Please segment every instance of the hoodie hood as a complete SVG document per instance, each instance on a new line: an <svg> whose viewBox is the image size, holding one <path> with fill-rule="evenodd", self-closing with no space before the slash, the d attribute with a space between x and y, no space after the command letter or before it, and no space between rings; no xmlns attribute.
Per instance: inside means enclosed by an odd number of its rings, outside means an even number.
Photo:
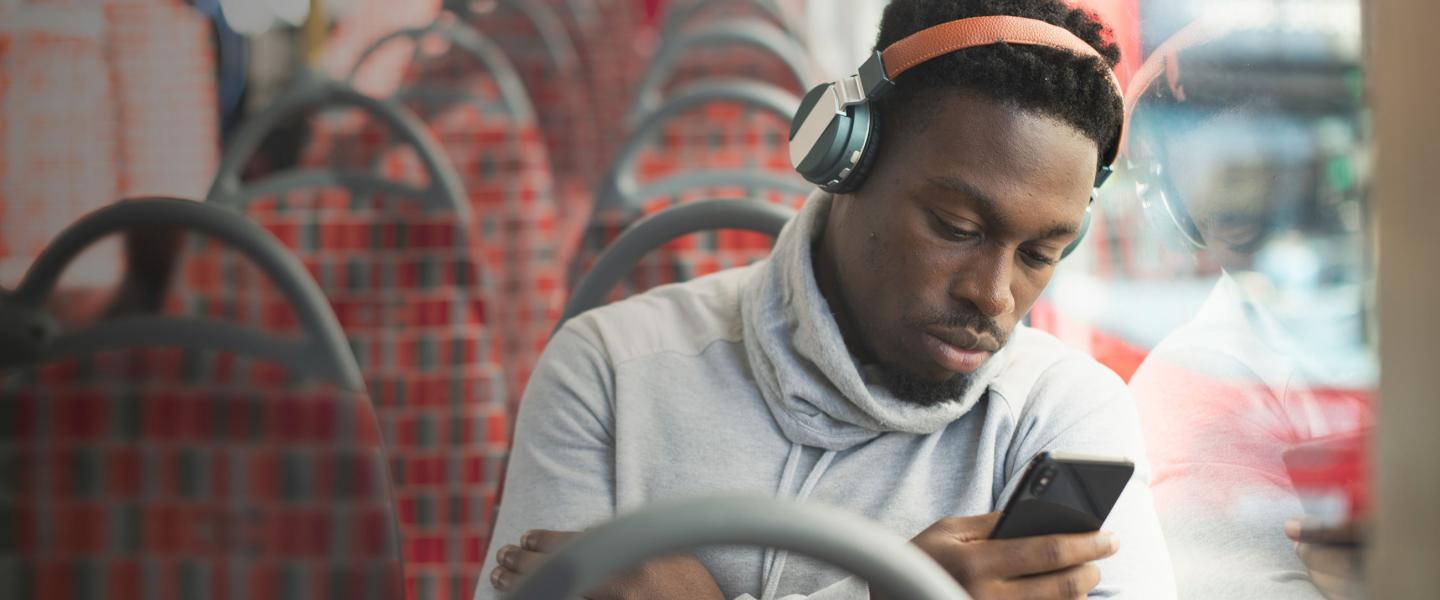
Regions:
<svg viewBox="0 0 1440 600"><path fill-rule="evenodd" d="M975 375L964 395L938 405L921 406L898 399L880 382L878 367L860 364L847 349L834 316L816 281L812 248L825 226L833 199L829 193L819 192L812 195L795 219L781 233L771 254L742 292L741 315L748 360L766 404L785 436L793 443L836 451L844 450L887 432L932 434L965 415L987 393L990 383L1009 359L1007 348L995 353Z"/></svg>

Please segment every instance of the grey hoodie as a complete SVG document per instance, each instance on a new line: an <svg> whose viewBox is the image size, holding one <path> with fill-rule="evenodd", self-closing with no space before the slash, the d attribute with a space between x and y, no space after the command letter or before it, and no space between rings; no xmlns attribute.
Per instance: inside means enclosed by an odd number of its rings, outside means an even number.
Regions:
<svg viewBox="0 0 1440 600"><path fill-rule="evenodd" d="M980 371L965 396L928 409L898 400L847 352L837 325L815 281L810 249L827 218L831 197L817 193L782 234L769 261L656 290L586 313L568 323L550 342L524 395L497 525L475 599L496 598L488 579L499 546L513 543L528 529L580 530L657 501L735 493L763 494L836 506L875 521L908 539L943 517L984 514L1001 508L1032 456L1047 450L1130 456L1137 461L1137 473L1105 525L1120 536L1121 552L1101 564L1103 581L1091 597L1173 598L1171 568L1152 504L1137 417L1122 380L1096 362L1047 335L1021 327ZM728 598L867 598L865 584L810 558L754 548L721 547L695 552Z"/></svg>

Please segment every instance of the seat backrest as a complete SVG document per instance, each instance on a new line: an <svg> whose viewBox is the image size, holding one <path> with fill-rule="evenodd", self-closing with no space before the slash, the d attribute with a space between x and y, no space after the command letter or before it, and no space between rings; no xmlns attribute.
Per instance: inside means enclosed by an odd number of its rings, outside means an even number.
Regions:
<svg viewBox="0 0 1440 600"><path fill-rule="evenodd" d="M564 297L564 268L568 265L589 214L588 199L584 210L559 205L546 152L522 83L499 48L463 24L456 23L394 33L388 44L408 40L422 49L406 75L405 85L397 100L418 114L461 174L477 229L482 263L496 281L495 295L490 304L500 333L512 404L518 402L534 365L561 310ZM413 154L392 152L381 160L390 172L395 161L412 163L400 172L417 169ZM441 49L437 54L427 50L430 45Z"/></svg>
<svg viewBox="0 0 1440 600"><path fill-rule="evenodd" d="M766 20L783 29L787 34L799 39L804 28L797 20L798 13L793 13L779 0L670 0L664 15L661 30L662 37L671 38L682 35L689 29L707 24L715 20L737 17Z"/></svg>
<svg viewBox="0 0 1440 600"><path fill-rule="evenodd" d="M636 93L636 99L627 116L627 125L636 126L643 117L663 105L666 98L676 90L705 79L723 77L752 80L768 83L797 95L804 95L818 80L818 70L805 47L798 41L770 23L753 19L726 19L668 38L658 51Z"/></svg>
<svg viewBox="0 0 1440 600"><path fill-rule="evenodd" d="M487 545L508 446L511 413L495 321L495 285L478 248L472 208L439 146L413 114L392 101L370 99L339 85L297 93L258 117L236 135L209 201L240 210L282 239L315 275L338 315L372 392L389 452L406 562L406 588L409 599L448 598L471 594ZM314 169L278 174L245 184L239 181L234 165L243 164L271 125L314 110L335 106L360 107L413 149L431 185L424 189L379 178L374 173L344 169ZM243 296L250 292L231 289L226 294Z"/></svg>
<svg viewBox="0 0 1440 600"><path fill-rule="evenodd" d="M665 104L642 119L602 181L597 192L595 215L614 209L626 199L635 200L640 188L676 175L715 170L753 170L801 180L790 165L788 146L790 122L800 102L798 96L761 82L718 79L692 85L677 93Z"/></svg>
<svg viewBox="0 0 1440 600"><path fill-rule="evenodd" d="M616 300L664 284L684 281L729 268L744 266L768 257L774 234L748 226L697 228L645 252L624 270L629 274L597 293L592 283L582 292L580 287L600 263L603 254L622 240L627 231L648 217L698 202L754 203L772 205L779 213L758 209L739 213L742 225L749 222L747 214L759 212L763 221L773 214L788 214L802 205L812 189L807 183L766 173L734 171L684 174L647 187L635 193L633 200L599 214L592 221L577 261L572 266L571 277L576 291L567 310L581 297L589 308L598 299ZM688 218L696 214L728 219L737 218L721 209L705 208L696 213L682 211L658 222L661 226L679 222L688 226L696 224ZM647 227L636 240L649 240Z"/></svg>
<svg viewBox="0 0 1440 600"><path fill-rule="evenodd" d="M647 254L684 236L704 231L735 230L755 232L774 239L795 214L793 209L773 203L748 200L703 200L670 207L637 221L611 242L578 282L569 300L561 323L603 303L611 290L622 281L626 279Z"/></svg>
<svg viewBox="0 0 1440 600"><path fill-rule="evenodd" d="M548 0L547 5L560 15L570 31L580 57L584 81L588 82L590 100L589 117L596 122L597 146L596 157L598 166L608 165L619 150L626 134L625 115L633 100L635 90L654 51L644 43L643 10L639 3L632 0Z"/></svg>
<svg viewBox="0 0 1440 600"><path fill-rule="evenodd" d="M966 600L970 598L951 575L912 544L887 529L838 508L789 502L761 497L717 496L651 505L587 531L550 556L507 597L516 600L543 600L572 597L654 557L692 551L705 545L758 546L807 555L847 571L876 591L890 597L917 600Z"/></svg>
<svg viewBox="0 0 1440 600"><path fill-rule="evenodd" d="M0 461L8 475L0 479L0 508L8 543L0 545L0 595L18 598L177 598L247 600L329 597L395 598L402 592L399 544L377 420L334 316L301 265L260 228L221 208L179 200L124 201L93 213L62 233L34 264L18 290L0 300L0 318L6 339L26 339L25 352L11 352L0 363ZM40 308L66 265L86 246L105 235L157 223L204 234L240 251L272 279L303 323L300 338L274 336L232 323L153 314L121 317L78 331L58 331Z"/></svg>
<svg viewBox="0 0 1440 600"><path fill-rule="evenodd" d="M554 178L568 208L575 202L580 210L603 166L598 154L599 136L595 105L580 56L581 52L558 12L547 3L534 0L498 0L488 12L466 14L464 20L500 48L517 70L537 111L540 126L553 167Z"/></svg>

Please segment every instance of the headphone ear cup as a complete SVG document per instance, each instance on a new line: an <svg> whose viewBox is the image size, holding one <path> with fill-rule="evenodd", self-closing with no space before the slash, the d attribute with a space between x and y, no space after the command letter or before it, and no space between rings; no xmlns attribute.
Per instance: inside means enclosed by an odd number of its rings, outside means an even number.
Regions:
<svg viewBox="0 0 1440 600"><path fill-rule="evenodd" d="M1092 210L1095 202L1095 198L1092 194L1091 202L1086 211L1076 239L1064 248L1060 259L1063 260L1072 254L1081 244L1085 238L1091 225L1092 217Z"/></svg>
<svg viewBox="0 0 1440 600"><path fill-rule="evenodd" d="M873 105L867 103L854 107L855 112L865 111L868 123L867 132L865 138L860 140L850 140L855 150L861 150L861 158L852 169L851 174L840 185L829 187L826 191L837 194L854 192L862 187L877 160L882 135L879 115L874 109Z"/></svg>

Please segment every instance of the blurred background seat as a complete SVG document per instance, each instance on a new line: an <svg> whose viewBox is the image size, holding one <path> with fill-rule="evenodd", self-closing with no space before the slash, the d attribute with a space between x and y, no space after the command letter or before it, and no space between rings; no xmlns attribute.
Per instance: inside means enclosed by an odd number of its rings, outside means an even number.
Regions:
<svg viewBox="0 0 1440 600"><path fill-rule="evenodd" d="M620 243L625 232L649 217L697 202L722 201L765 203L788 209L799 208L809 193L804 185L768 174L748 172L707 173L698 173L679 176L640 190L614 210L603 213L592 222L586 238L587 245L571 273L576 279L575 290L599 263L605 251ZM713 231L694 231L687 235L669 240L636 260L616 285L605 287L610 302L665 284L681 282L729 268L744 266L767 257L774 238L749 228L717 228ZM722 177L713 181L706 175Z"/></svg>
<svg viewBox="0 0 1440 600"><path fill-rule="evenodd" d="M566 297L563 266L569 263L580 228L558 203L551 165L523 82L499 47L463 23L444 17L428 27L399 31L378 41L355 66L354 74L366 70L366 58L380 54L388 45L407 44L414 54L396 99L418 114L457 170L467 195L480 259L496 283L491 302L506 364L512 403L517 402ZM329 164L378 163L383 172L403 179L424 180L426 171L410 145L392 145L360 160L343 157L345 147L369 148L367 141L386 137L372 125L354 134L334 136Z"/></svg>
<svg viewBox="0 0 1440 600"><path fill-rule="evenodd" d="M802 43L771 24L753 19L731 19L713 23L667 40L660 48L636 91L636 100L627 117L627 124L633 128L646 115L662 106L667 98L687 85L715 78L735 78L771 84L800 96L819 83L817 71Z"/></svg>
<svg viewBox="0 0 1440 600"><path fill-rule="evenodd" d="M0 507L10 542L0 547L7 596L30 598L393 598L399 594L401 569L395 520L377 423L356 364L319 289L276 239L232 212L178 199L122 202L97 211L64 231L38 258L16 291L0 299L0 337L9 341L0 365L0 462L8 475L0 480ZM300 321L300 335L280 337L238 324L185 316L134 313L75 329L61 328L42 306L63 271L81 250L108 235L158 223L208 237L240 252L273 282Z"/></svg>
<svg viewBox="0 0 1440 600"><path fill-rule="evenodd" d="M557 9L549 4L532 0L500 0L487 3L453 2L462 21L495 42L515 67L537 112L539 125L553 167L561 221L567 235L575 235L589 213L589 193L603 167L593 93L585 81L579 48L567 29Z"/></svg>
<svg viewBox="0 0 1440 600"><path fill-rule="evenodd" d="M441 147L414 115L392 102L374 99L334 83L296 91L247 123L229 147L207 202L239 210L281 239L315 277L335 311L371 389L389 455L406 568L405 585L410 598L447 598L471 589L488 544L490 520L499 494L511 418L494 314L502 307L480 252L471 206ZM355 167L308 167L271 174L254 181L241 181L240 172L272 129L297 117L337 107L357 108L390 135L378 148L404 143L418 156L426 183L423 188ZM214 267L194 263L184 270L187 294L245 298L258 296L248 289L224 287L235 278L214 276Z"/></svg>
<svg viewBox="0 0 1440 600"><path fill-rule="evenodd" d="M694 0L672 0L667 2L660 20L661 35L666 38L680 38L690 33L690 29L728 18L754 19L767 21L797 38L805 28L801 22L801 13L804 8L804 0L728 0L716 1Z"/></svg>
<svg viewBox="0 0 1440 600"><path fill-rule="evenodd" d="M754 232L774 239L795 215L794 209L773 203L744 200L702 200L672 206L639 220L611 242L575 286L561 323L605 302L610 291L627 278L647 254L682 237L704 231L734 230ZM690 279L685 266L709 259L687 260L682 258L677 261L675 281Z"/></svg>

